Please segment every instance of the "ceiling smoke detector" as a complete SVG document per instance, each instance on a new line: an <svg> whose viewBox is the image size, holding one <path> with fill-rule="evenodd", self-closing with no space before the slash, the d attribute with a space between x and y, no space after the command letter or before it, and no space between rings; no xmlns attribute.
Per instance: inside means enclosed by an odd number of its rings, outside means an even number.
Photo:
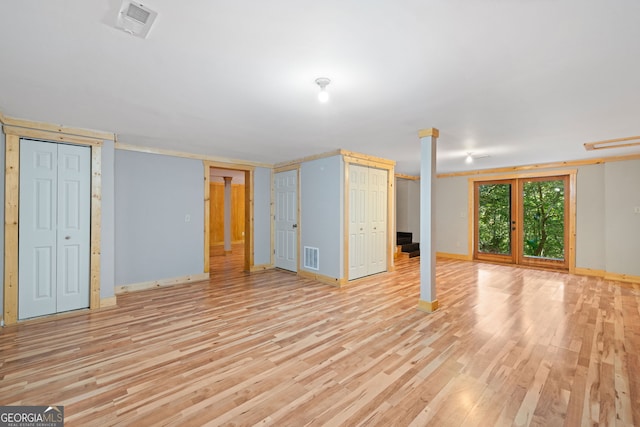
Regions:
<svg viewBox="0 0 640 427"><path fill-rule="evenodd" d="M116 24L116 28L120 29L132 35L142 38L146 38L157 15L157 13L139 3L128 0L123 0L122 4L119 10Z"/></svg>

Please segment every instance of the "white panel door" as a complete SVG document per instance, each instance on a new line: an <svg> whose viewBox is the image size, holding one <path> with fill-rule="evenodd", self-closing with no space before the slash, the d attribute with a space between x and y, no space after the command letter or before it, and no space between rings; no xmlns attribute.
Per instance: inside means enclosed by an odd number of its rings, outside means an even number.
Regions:
<svg viewBox="0 0 640 427"><path fill-rule="evenodd" d="M387 199L388 171L351 164L349 170L349 280L355 279L387 270L387 211L388 203Z"/></svg>
<svg viewBox="0 0 640 427"><path fill-rule="evenodd" d="M297 170L292 170L274 174L274 181L276 205L275 214L275 267L297 272L297 260L298 250L297 246L298 236L298 193L298 179Z"/></svg>
<svg viewBox="0 0 640 427"><path fill-rule="evenodd" d="M369 219L368 225L369 229L369 256L367 274L373 274L386 271L387 267L387 210L388 204L387 200L388 172L385 170L369 168L369 201L368 205Z"/></svg>
<svg viewBox="0 0 640 427"><path fill-rule="evenodd" d="M19 243L18 312L19 320L89 306L90 174L90 148L27 140L21 140L20 149Z"/></svg>
<svg viewBox="0 0 640 427"><path fill-rule="evenodd" d="M369 186L368 179L368 168L352 164L349 167L349 277L350 280L366 276L368 273L368 261L369 256L368 231L369 231L367 202Z"/></svg>
<svg viewBox="0 0 640 427"><path fill-rule="evenodd" d="M57 312L66 311L89 307L90 266L90 147L59 144L58 149L58 199L57 256L58 260L57 277Z"/></svg>
<svg viewBox="0 0 640 427"><path fill-rule="evenodd" d="M39 316L56 312L57 289L56 283L57 218L57 145L49 143L21 140L20 149L20 185L19 208L19 241L18 318L23 319Z"/></svg>

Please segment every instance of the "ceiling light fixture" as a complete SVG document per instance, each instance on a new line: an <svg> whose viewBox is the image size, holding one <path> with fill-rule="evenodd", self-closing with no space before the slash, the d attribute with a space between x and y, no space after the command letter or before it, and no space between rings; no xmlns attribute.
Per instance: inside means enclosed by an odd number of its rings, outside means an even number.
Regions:
<svg viewBox="0 0 640 427"><path fill-rule="evenodd" d="M475 158L476 159L486 158L491 157L487 154L475 154L472 152L467 152L467 157L466 155L465 162L466 164L470 164L474 162Z"/></svg>
<svg viewBox="0 0 640 427"><path fill-rule="evenodd" d="M471 152L468 152L466 158L465 157L465 162L466 164L470 164L473 163L473 159L472 154Z"/></svg>
<svg viewBox="0 0 640 427"><path fill-rule="evenodd" d="M326 103L329 99L329 94L326 90L327 85L332 81L328 78L323 77L315 79L315 83L320 87L320 91L318 94L318 100L323 103Z"/></svg>

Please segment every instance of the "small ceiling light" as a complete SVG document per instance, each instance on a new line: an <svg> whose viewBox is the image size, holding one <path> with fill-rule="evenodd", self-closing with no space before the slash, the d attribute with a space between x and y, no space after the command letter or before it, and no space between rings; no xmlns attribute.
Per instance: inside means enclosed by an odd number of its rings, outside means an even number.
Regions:
<svg viewBox="0 0 640 427"><path fill-rule="evenodd" d="M491 157L487 154L476 154L473 152L467 152L467 157L466 155L465 162L466 164L470 164L474 162L475 158L476 159L486 158Z"/></svg>
<svg viewBox="0 0 640 427"><path fill-rule="evenodd" d="M472 154L471 152L468 152L466 158L465 157L465 162L466 164L470 164L473 163L473 159Z"/></svg>
<svg viewBox="0 0 640 427"><path fill-rule="evenodd" d="M329 94L326 90L327 85L331 82L329 78L320 77L322 78L316 78L315 83L320 87L320 91L318 94L318 99L320 102L325 103L329 100Z"/></svg>

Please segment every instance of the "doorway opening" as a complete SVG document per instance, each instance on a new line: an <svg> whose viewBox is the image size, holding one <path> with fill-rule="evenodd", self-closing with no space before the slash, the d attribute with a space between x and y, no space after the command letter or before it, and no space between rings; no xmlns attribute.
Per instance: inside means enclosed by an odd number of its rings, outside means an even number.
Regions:
<svg viewBox="0 0 640 427"><path fill-rule="evenodd" d="M252 231L252 225L253 201L251 195L252 189L253 169L249 167L221 164L213 162L205 162L205 271L212 276L226 276L232 273L241 273L245 271L250 271L253 250Z"/></svg>

